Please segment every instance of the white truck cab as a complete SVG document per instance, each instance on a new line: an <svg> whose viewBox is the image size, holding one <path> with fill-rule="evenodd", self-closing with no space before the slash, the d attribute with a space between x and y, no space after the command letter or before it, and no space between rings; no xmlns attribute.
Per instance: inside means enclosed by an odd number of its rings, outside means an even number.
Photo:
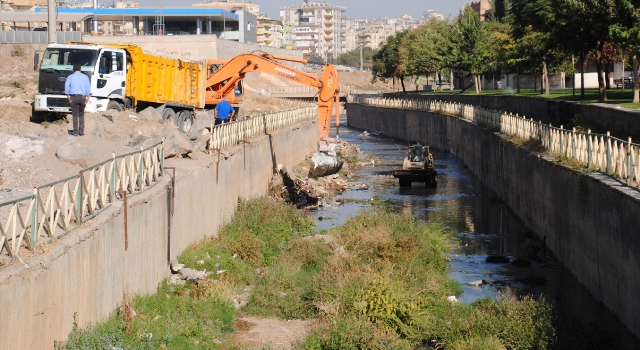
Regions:
<svg viewBox="0 0 640 350"><path fill-rule="evenodd" d="M34 110L40 112L71 113L71 107L64 92L66 78L73 73L73 65L80 64L83 73L89 76L91 84L91 97L85 108L85 112L96 112L111 109L122 111L126 102L125 97L127 68L127 55L126 50L102 46L73 44L50 44L44 52L40 66L38 92L35 97Z"/></svg>

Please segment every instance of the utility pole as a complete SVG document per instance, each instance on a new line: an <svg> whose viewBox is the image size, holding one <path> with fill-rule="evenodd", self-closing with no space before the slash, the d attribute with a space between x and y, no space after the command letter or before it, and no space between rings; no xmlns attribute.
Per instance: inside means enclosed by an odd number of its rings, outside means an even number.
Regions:
<svg viewBox="0 0 640 350"><path fill-rule="evenodd" d="M362 29L358 29L358 45L360 49L360 71L363 71L363 53L364 41L362 35Z"/></svg>
<svg viewBox="0 0 640 350"><path fill-rule="evenodd" d="M57 12L55 0L48 0L48 31L49 43L55 43L56 41L56 28L57 24L56 17Z"/></svg>

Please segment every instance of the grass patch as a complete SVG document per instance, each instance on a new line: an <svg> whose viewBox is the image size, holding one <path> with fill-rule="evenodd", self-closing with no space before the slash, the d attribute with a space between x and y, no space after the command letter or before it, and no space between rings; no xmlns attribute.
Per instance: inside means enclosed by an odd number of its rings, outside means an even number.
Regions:
<svg viewBox="0 0 640 350"><path fill-rule="evenodd" d="M300 347L308 349L405 349L428 348L457 349L545 349L570 344L571 327L557 328L552 307L543 299L503 297L494 302L488 298L469 304L449 302L447 296L461 293L461 287L447 276L451 237L443 228L379 207L360 213L341 226L317 235L313 229L313 222L291 206L271 199L263 198L240 203L235 219L222 230L219 239L208 239L187 249L178 259L189 267L214 271L205 280L185 285L162 283L156 295L133 298L106 322L82 330L75 327L66 344L57 344L56 349L103 349L115 346L127 349L198 349L235 348L226 338L238 313L231 300L252 285L248 303L239 311L245 314L290 319L316 319L316 324Z"/></svg>
<svg viewBox="0 0 640 350"><path fill-rule="evenodd" d="M507 95L526 96L571 101L579 101L589 103L599 103L599 94L598 89L585 89L584 99L581 99L580 90L576 88L574 96L572 89L564 89L566 90L556 89L550 90L550 94L541 94L539 89L521 89L519 94L516 89L509 89L507 90L483 90L480 95ZM636 103L632 103L633 99L633 88L619 89L612 89L607 90L607 100L604 104L610 104L632 109L640 109L640 104ZM437 91L421 94L459 95L461 90L444 90L442 91ZM476 95L475 89L469 89L461 94L468 95Z"/></svg>
<svg viewBox="0 0 640 350"><path fill-rule="evenodd" d="M124 307L101 324L81 329L74 322L74 328L66 343L59 343L54 347L58 350L85 349L110 349L114 348L133 349L158 349L162 346L169 349L209 349L216 348L217 344L224 334L232 331L232 320L236 315L236 311L231 300L216 292L222 289L210 280L207 286L193 284L180 286L163 283L159 288L157 294L145 297L136 297L131 303L131 309L135 311L136 316L132 318L130 314L123 311ZM202 294L202 288L210 289L212 293ZM200 288L200 293L196 292Z"/></svg>

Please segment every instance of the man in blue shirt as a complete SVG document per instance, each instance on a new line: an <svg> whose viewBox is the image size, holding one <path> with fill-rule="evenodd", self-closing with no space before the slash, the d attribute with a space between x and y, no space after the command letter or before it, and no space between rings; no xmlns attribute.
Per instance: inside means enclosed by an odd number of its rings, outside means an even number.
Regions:
<svg viewBox="0 0 640 350"><path fill-rule="evenodd" d="M233 118L235 111L232 105L228 101L227 97L223 97L222 101L216 105L214 112L215 123L216 125L229 122L233 120Z"/></svg>
<svg viewBox="0 0 640 350"><path fill-rule="evenodd" d="M89 77L81 71L81 67L78 63L73 66L74 73L67 77L65 84L65 93L71 106L71 108L73 119L73 130L69 130L69 134L73 136L84 136L84 111L86 103L88 102L91 94L91 90Z"/></svg>

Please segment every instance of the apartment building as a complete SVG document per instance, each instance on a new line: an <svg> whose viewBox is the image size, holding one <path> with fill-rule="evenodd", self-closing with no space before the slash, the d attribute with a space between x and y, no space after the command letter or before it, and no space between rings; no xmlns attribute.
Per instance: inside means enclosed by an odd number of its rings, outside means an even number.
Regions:
<svg viewBox="0 0 640 350"><path fill-rule="evenodd" d="M437 13L435 10L429 9L428 10L424 12L420 20L421 23L425 23L430 20L433 19L441 20L445 20L445 19L444 15Z"/></svg>
<svg viewBox="0 0 640 350"><path fill-rule="evenodd" d="M285 22L281 20L274 20L262 15L258 17L257 26L257 43L262 46L292 49L294 48L293 31L294 26L292 22Z"/></svg>
<svg viewBox="0 0 640 350"><path fill-rule="evenodd" d="M346 11L346 7L332 5L325 2L312 2L305 0L302 5L289 7L282 7L280 10L280 19L284 22L289 22L293 23L293 39L295 47L303 52L306 56L317 55L324 59L335 58L346 51L346 26L344 14Z"/></svg>
<svg viewBox="0 0 640 350"><path fill-rule="evenodd" d="M207 1L200 3L193 3L192 6L195 7L209 7L219 9L223 9L227 11L234 11L243 10L256 16L260 16L260 6L257 4L255 4L251 1L244 0L240 1L232 0L223 0L221 1Z"/></svg>
<svg viewBox="0 0 640 350"><path fill-rule="evenodd" d="M479 0L481 1L473 2L471 4L471 8L477 12L478 12L481 21L485 21L487 13L492 9L491 5L490 0Z"/></svg>

